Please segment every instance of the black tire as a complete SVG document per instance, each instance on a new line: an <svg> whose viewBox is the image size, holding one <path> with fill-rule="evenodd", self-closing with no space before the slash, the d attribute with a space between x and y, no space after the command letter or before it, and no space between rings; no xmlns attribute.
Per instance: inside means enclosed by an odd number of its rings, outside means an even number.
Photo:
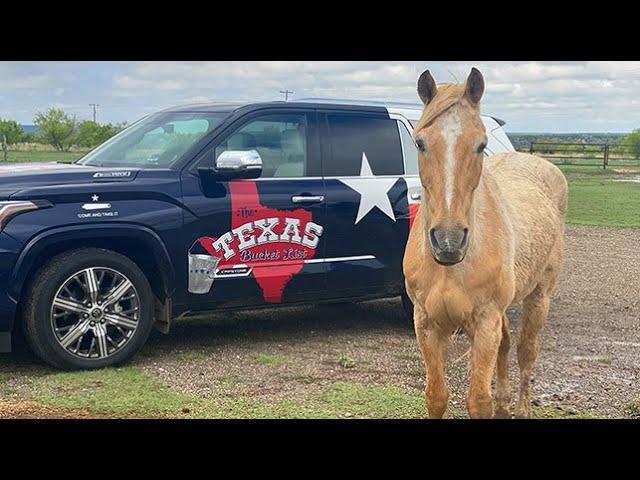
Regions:
<svg viewBox="0 0 640 480"><path fill-rule="evenodd" d="M406 292L403 292L401 296L402 304L405 316L407 323L413 326L413 310L414 308L412 303Z"/></svg>
<svg viewBox="0 0 640 480"><path fill-rule="evenodd" d="M38 357L52 366L63 369L98 369L119 364L131 358L145 344L153 325L153 294L146 276L135 263L125 256L110 250L95 248L83 248L62 253L54 257L36 272L29 283L22 307L25 336L31 348ZM77 272L91 267L108 269L119 273L131 282L138 302L138 313L137 326L121 346L103 358L89 358L78 356L64 348L57 338L52 325L52 306L55 298L64 283Z"/></svg>

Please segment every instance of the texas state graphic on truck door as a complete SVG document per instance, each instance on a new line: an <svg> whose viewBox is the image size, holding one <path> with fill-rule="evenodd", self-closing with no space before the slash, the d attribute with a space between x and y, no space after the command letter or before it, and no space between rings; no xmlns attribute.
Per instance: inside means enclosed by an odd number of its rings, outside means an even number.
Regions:
<svg viewBox="0 0 640 480"><path fill-rule="evenodd" d="M218 259L214 278L252 275L262 291L265 302L278 303L282 301L284 289L293 277L300 272L306 263L315 257L317 247L324 230L322 226L314 222L312 212L304 209L284 210L266 207L261 203L256 181L236 181L228 183L231 202L231 230L217 237L204 236L197 239L197 244L208 254Z"/></svg>

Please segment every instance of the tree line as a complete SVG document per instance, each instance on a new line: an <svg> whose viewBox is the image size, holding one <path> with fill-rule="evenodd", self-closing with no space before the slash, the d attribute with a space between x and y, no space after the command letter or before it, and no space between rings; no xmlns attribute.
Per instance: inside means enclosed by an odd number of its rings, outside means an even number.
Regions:
<svg viewBox="0 0 640 480"><path fill-rule="evenodd" d="M635 158L640 158L640 129L635 129L631 134L626 137L626 140L631 147L632 152Z"/></svg>
<svg viewBox="0 0 640 480"><path fill-rule="evenodd" d="M34 119L34 123L39 129L35 132L25 132L20 124L13 120L4 120L0 118L0 143L5 142L9 146L21 143L39 143L53 146L56 150L67 151L72 147L92 148L104 142L126 127L126 122L102 124L89 120L80 121L59 109L52 108L44 112L38 112ZM640 158L640 129L636 129L629 134L610 143L610 153L629 153L636 158ZM599 147L590 145L565 145L560 152L568 152L595 153ZM557 137L536 137L535 142L547 142L554 143L558 141ZM545 149L558 151L556 146L540 146L540 153ZM512 141L517 148L523 148L517 138L512 138Z"/></svg>
<svg viewBox="0 0 640 480"><path fill-rule="evenodd" d="M13 120L4 120L0 118L0 143L5 142L9 146L21 143L39 143L53 146L57 151L67 151L73 147L79 147L92 148L102 143L120 131L126 126L126 122L113 124L100 124L91 120L78 121L75 117L69 115L60 109L53 108L43 112L38 112L33 121L37 128L36 132L25 132L20 124Z"/></svg>

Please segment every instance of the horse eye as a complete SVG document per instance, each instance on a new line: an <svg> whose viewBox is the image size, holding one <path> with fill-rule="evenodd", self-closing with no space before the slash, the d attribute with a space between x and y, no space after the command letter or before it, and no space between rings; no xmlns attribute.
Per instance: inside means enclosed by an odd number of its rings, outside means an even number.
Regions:
<svg viewBox="0 0 640 480"><path fill-rule="evenodd" d="M485 144L487 143L483 143L481 144L480 144L477 150L477 152L478 154L483 153L487 145Z"/></svg>
<svg viewBox="0 0 640 480"><path fill-rule="evenodd" d="M417 139L416 142L416 146L420 152L424 152L426 151L426 147L422 139Z"/></svg>

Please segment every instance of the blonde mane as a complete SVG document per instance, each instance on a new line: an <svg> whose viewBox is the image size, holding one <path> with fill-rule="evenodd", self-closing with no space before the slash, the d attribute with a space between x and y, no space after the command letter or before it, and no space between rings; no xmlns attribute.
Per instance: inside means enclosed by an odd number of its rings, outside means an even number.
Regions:
<svg viewBox="0 0 640 480"><path fill-rule="evenodd" d="M462 99L465 93L465 83L445 83L437 85L437 93L433 100L424 108L421 116L414 130L416 132L427 126L432 122L440 115L457 103Z"/></svg>

